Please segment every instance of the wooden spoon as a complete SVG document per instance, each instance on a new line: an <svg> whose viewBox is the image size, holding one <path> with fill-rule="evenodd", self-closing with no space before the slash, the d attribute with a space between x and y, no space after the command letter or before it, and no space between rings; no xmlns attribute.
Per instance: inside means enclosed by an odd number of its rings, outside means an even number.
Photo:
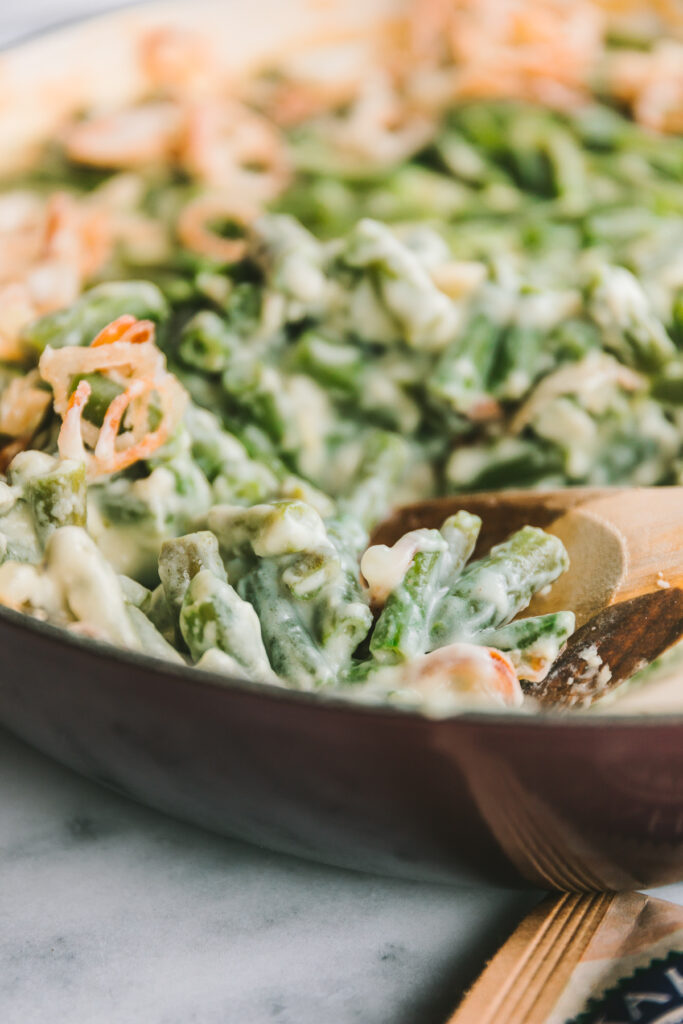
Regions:
<svg viewBox="0 0 683 1024"><path fill-rule="evenodd" d="M536 698L544 708L567 709L586 706L632 676L635 672L649 664L680 639L683 634L683 589L673 588L649 593L605 608L574 633L544 679L538 683L522 683L526 694Z"/></svg>
<svg viewBox="0 0 683 1024"><path fill-rule="evenodd" d="M566 708L579 704L585 706L627 678L638 668L654 660L683 635L683 560L683 487L612 489L581 488L545 492L511 491L452 496L399 508L374 531L373 543L392 543L407 530L423 527L436 527L461 507L482 517L483 525L475 557L526 524L539 526L562 539L570 555L570 568L544 596L537 595L523 615L536 615L563 609L574 610L579 627L543 682L527 688L544 707Z"/></svg>

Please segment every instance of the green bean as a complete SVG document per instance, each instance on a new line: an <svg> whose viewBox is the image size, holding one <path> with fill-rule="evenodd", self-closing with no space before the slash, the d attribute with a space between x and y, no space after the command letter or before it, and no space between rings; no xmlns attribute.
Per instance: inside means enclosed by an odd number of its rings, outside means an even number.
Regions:
<svg viewBox="0 0 683 1024"><path fill-rule="evenodd" d="M447 345L457 331L458 315L455 305L433 282L426 268L414 252L394 235L386 225L366 218L358 222L346 239L343 260L346 265L364 273L365 300L369 300L374 286L375 294L380 296L386 319L386 337L372 331L371 340L389 343L402 338L410 346L421 350L438 351ZM367 323L358 322L358 333L367 335ZM367 310L365 301L362 306L364 321ZM353 299L349 312L353 313L354 306Z"/></svg>
<svg viewBox="0 0 683 1024"><path fill-rule="evenodd" d="M208 649L195 664L195 668L223 676L231 680L239 679L245 675L244 667L234 658L216 647ZM286 686L284 682L272 673L265 678L256 680L260 683L266 682L272 685Z"/></svg>
<svg viewBox="0 0 683 1024"><path fill-rule="evenodd" d="M652 386L652 395L659 401L668 405L679 406L683 405L683 360L678 359L672 361L663 368L662 372L653 379Z"/></svg>
<svg viewBox="0 0 683 1024"><path fill-rule="evenodd" d="M277 444L284 445L290 432L291 418L282 375L274 367L250 359L244 356L237 355L227 363L221 379L224 392L237 410L263 429L269 438Z"/></svg>
<svg viewBox="0 0 683 1024"><path fill-rule="evenodd" d="M358 192L345 182L316 174L300 173L292 183L282 199L275 203L273 208L275 212L285 212L295 217L320 239L328 239L338 237L347 231L357 219L358 203Z"/></svg>
<svg viewBox="0 0 683 1024"><path fill-rule="evenodd" d="M341 564L337 553L330 544L323 548L304 551L290 558L288 564L282 573L282 583L295 599L307 601L319 596L321 591L339 576L341 572Z"/></svg>
<svg viewBox="0 0 683 1024"><path fill-rule="evenodd" d="M496 361L502 332L502 327L483 314L478 314L466 327L462 333L443 353L427 384L428 394L438 403L445 403L457 412L467 417L478 418L495 413L495 402L490 393L489 387L492 370Z"/></svg>
<svg viewBox="0 0 683 1024"><path fill-rule="evenodd" d="M327 659L339 674L347 667L352 654L367 635L372 624L372 614L360 584L358 558L367 541L367 535L359 522L349 516L341 516L326 522L328 537L339 558L341 572L326 584L314 608L314 633L326 655Z"/></svg>
<svg viewBox="0 0 683 1024"><path fill-rule="evenodd" d="M378 430L369 433L365 440L363 454L351 486L339 504L341 511L348 513L360 521L365 528L369 529L383 518L390 509L391 495L405 474L410 461L411 452L408 443L397 434Z"/></svg>
<svg viewBox="0 0 683 1024"><path fill-rule="evenodd" d="M57 458L44 452L35 450L19 451L12 460L7 469L7 480L12 486L23 490L28 482L34 477L50 472L56 468L58 464Z"/></svg>
<svg viewBox="0 0 683 1024"><path fill-rule="evenodd" d="M327 659L304 625L293 601L284 596L281 589L279 575L280 570L274 558L263 558L239 581L238 590L242 597L254 606L261 624L262 635L270 663L275 673L285 679L294 687L307 690L315 689L334 682L335 674Z"/></svg>
<svg viewBox="0 0 683 1024"><path fill-rule="evenodd" d="M558 196L562 201L560 209L573 212L581 211L585 205L587 189L587 170L584 154L572 133L561 126L550 112L527 106L518 108L513 114L501 156L522 188L542 196Z"/></svg>
<svg viewBox="0 0 683 1024"><path fill-rule="evenodd" d="M627 143L630 125L628 121L616 111L605 105L596 103L590 103L585 105L581 105L571 116L572 123L582 143L591 149L601 151L609 152L622 147Z"/></svg>
<svg viewBox="0 0 683 1024"><path fill-rule="evenodd" d="M205 410L191 409L185 418L191 438L191 452L193 458L212 485L214 500L220 504L238 504L253 505L276 496L279 489L279 480L270 468L261 462L250 457L242 443L235 437L223 429L215 416Z"/></svg>
<svg viewBox="0 0 683 1024"><path fill-rule="evenodd" d="M544 135L543 148L548 158L551 168L555 194L561 199L561 209L566 212L576 213L583 211L589 199L588 170L584 153L575 137L566 129L554 124L548 128Z"/></svg>
<svg viewBox="0 0 683 1024"><path fill-rule="evenodd" d="M493 102L489 103L471 103L455 106L448 112L447 125L461 132L465 138L485 153L496 154L505 149L510 119L515 116L519 106L515 104L504 105L500 103Z"/></svg>
<svg viewBox="0 0 683 1024"><path fill-rule="evenodd" d="M5 560L37 564L41 561L44 544L57 526L85 520L85 472L81 464L69 461L61 462L56 458L36 449L17 453L7 470L10 487L5 486L0 514L0 534L4 539L2 546ZM42 478L45 483L33 485Z"/></svg>
<svg viewBox="0 0 683 1024"><path fill-rule="evenodd" d="M248 505L274 498L294 498L304 500L326 515L332 514L333 508L331 500L309 481L296 475L282 457L273 441L262 428L234 409L230 412L222 411L222 419L229 431L222 432L215 418L204 409L189 408L187 418L190 432L193 439L192 451L204 472L214 484L215 500L219 503L239 503ZM180 377L198 404L221 408L221 399L211 387L208 391L197 387L197 377L181 372Z"/></svg>
<svg viewBox="0 0 683 1024"><path fill-rule="evenodd" d="M351 586L348 577L343 577L338 587L326 595L326 599L319 607L314 621L315 635L318 640L327 660L340 675L347 670L354 652L367 636L372 625L372 613L369 607L362 599L355 586Z"/></svg>
<svg viewBox="0 0 683 1024"><path fill-rule="evenodd" d="M430 220L450 219L466 212L472 199L469 189L445 175L420 165L407 164L397 167L388 174L386 180L368 189L362 208L368 216L379 220L393 222L417 221L426 218ZM353 219L347 228L357 219L357 208Z"/></svg>
<svg viewBox="0 0 683 1024"><path fill-rule="evenodd" d="M496 397L504 401L519 400L529 391L537 378L543 374L544 368L543 351L544 333L540 328L512 323L504 333L497 357L497 363L491 390ZM549 368L546 363L545 369Z"/></svg>
<svg viewBox="0 0 683 1024"><path fill-rule="evenodd" d="M368 420L405 433L413 432L420 421L420 410L401 384L391 376L397 364L387 359L368 359L368 354L356 344L332 340L315 331L309 330L300 337L293 352L293 364L331 391L339 400L353 403L354 411L363 413Z"/></svg>
<svg viewBox="0 0 683 1024"><path fill-rule="evenodd" d="M600 335L595 324L578 318L569 318L556 326L547 337L544 347L548 355L552 357L554 362L577 361L586 356L589 352L597 350L601 347Z"/></svg>
<svg viewBox="0 0 683 1024"><path fill-rule="evenodd" d="M152 593L149 589L130 577L124 574L119 574L118 577L122 593L127 604L140 608L149 601Z"/></svg>
<svg viewBox="0 0 683 1024"><path fill-rule="evenodd" d="M216 506L211 509L208 517L209 527L218 538L222 551L229 556L242 553L246 548L259 558L299 553L325 547L328 542L324 524L318 513L304 502L283 500L255 506L248 509L236 506Z"/></svg>
<svg viewBox="0 0 683 1024"><path fill-rule="evenodd" d="M428 643L430 623L434 605L443 592L442 581L442 565L448 546L437 530L424 531L425 535L422 547L415 553L412 562L401 583L390 595L374 630L369 647L375 660L385 663L392 663L407 660L425 652Z"/></svg>
<svg viewBox="0 0 683 1024"><path fill-rule="evenodd" d="M68 525L85 526L87 517L87 489L84 463L68 460L62 460L49 472L34 476L26 482L25 495L30 507L36 531L43 545L54 529Z"/></svg>
<svg viewBox="0 0 683 1024"><path fill-rule="evenodd" d="M683 288L679 288L673 298L671 316L671 326L670 330L671 336L679 349L683 348Z"/></svg>
<svg viewBox="0 0 683 1024"><path fill-rule="evenodd" d="M186 664L178 652L164 637L140 608L133 604L127 602L127 613L138 640L140 650L146 654L179 664Z"/></svg>
<svg viewBox="0 0 683 1024"><path fill-rule="evenodd" d="M268 660L261 636L259 620L251 604L241 599L235 590L223 579L217 577L208 569L202 568L191 580L184 595L180 611L180 630L194 660L198 660L207 650L216 647L234 658L250 678L268 679L271 673Z"/></svg>
<svg viewBox="0 0 683 1024"><path fill-rule="evenodd" d="M116 475L90 486L89 493L89 509L92 513L92 531L107 551L117 569L147 584L156 576L158 554L163 541L186 533L203 520L212 502L211 488L206 478L190 456L188 438L178 437L175 451L169 446L148 462L147 475L136 477L132 475Z"/></svg>
<svg viewBox="0 0 683 1024"><path fill-rule="evenodd" d="M273 288L297 306L298 319L304 313L316 308L322 300L326 284L322 268L323 250L316 238L291 215L271 215L259 217L252 227L251 238L251 251L254 259L264 269Z"/></svg>
<svg viewBox="0 0 683 1024"><path fill-rule="evenodd" d="M83 410L83 417L89 422L101 428L106 413L112 401L119 395L123 393L123 388L110 378L98 373L76 374L71 380L68 391L69 395L73 394L81 381L85 380L90 387L90 394L87 402Z"/></svg>
<svg viewBox="0 0 683 1024"><path fill-rule="evenodd" d="M16 503L18 499L17 491L4 481L0 479L0 517L6 515Z"/></svg>
<svg viewBox="0 0 683 1024"><path fill-rule="evenodd" d="M0 561L10 561L37 564L42 560L42 545L37 535L32 514L27 503L22 500L17 500L9 509L0 516L0 546L2 550Z"/></svg>
<svg viewBox="0 0 683 1024"><path fill-rule="evenodd" d="M385 664L408 660L428 650L435 610L448 585L455 582L474 549L482 520L462 510L446 520L440 531L432 530L419 530L419 546L402 580L390 594L373 632L370 649L374 659Z"/></svg>
<svg viewBox="0 0 683 1024"><path fill-rule="evenodd" d="M48 537L45 554L48 575L57 582L69 611L75 620L84 622L95 629L98 635L115 644L134 649L139 649L139 640L131 621L117 575L95 543L82 527L69 525L56 528Z"/></svg>
<svg viewBox="0 0 683 1024"><path fill-rule="evenodd" d="M339 514L326 520L325 525L328 537L340 555L343 570L358 576L358 560L368 544L368 533L360 520L350 514Z"/></svg>
<svg viewBox="0 0 683 1024"><path fill-rule="evenodd" d="M436 610L431 632L431 647L440 647L455 641L468 639L483 629L497 628L509 621L525 607L536 592L554 581L568 566L568 555L559 539L539 529L527 526L521 529L506 541L494 547L489 554L469 567L441 600Z"/></svg>
<svg viewBox="0 0 683 1024"><path fill-rule="evenodd" d="M174 647L180 647L182 638L179 631L177 610L172 607L167 598L163 585L159 584L154 590L150 591L140 606L142 611L166 641Z"/></svg>
<svg viewBox="0 0 683 1024"><path fill-rule="evenodd" d="M509 487L533 487L541 484L561 486L565 476L564 458L556 445L525 437L505 437L498 440L461 446L455 449L446 466L446 477L453 490L492 490Z"/></svg>
<svg viewBox="0 0 683 1024"><path fill-rule="evenodd" d="M294 361L296 366L313 377L322 385L354 398L358 397L362 388L359 382L367 362L362 349L354 344L329 339L317 331L310 330L303 333L297 342L294 352Z"/></svg>
<svg viewBox="0 0 683 1024"><path fill-rule="evenodd" d="M331 516L335 510L335 504L332 498L306 480L293 474L289 474L282 479L278 488L278 498L282 500L300 501L312 507L320 516L325 518Z"/></svg>
<svg viewBox="0 0 683 1024"><path fill-rule="evenodd" d="M195 369L191 369L175 358L175 354L171 354L169 361L169 367L185 388L190 396L194 404L190 407L190 419L196 409L206 413L210 409L224 422L228 417L227 400L219 379L205 374ZM225 425L232 430L232 426Z"/></svg>
<svg viewBox="0 0 683 1024"><path fill-rule="evenodd" d="M234 357L240 341L223 319L213 312L205 310L196 314L185 326L182 331L178 351L181 360L188 365L210 374L222 372Z"/></svg>
<svg viewBox="0 0 683 1024"><path fill-rule="evenodd" d="M282 488L274 485L273 476L269 469L248 458L245 458L225 466L212 482L212 489L215 502L220 504L233 503L247 506L265 501L282 493Z"/></svg>
<svg viewBox="0 0 683 1024"><path fill-rule="evenodd" d="M219 552L218 541L215 535L209 531L200 531L166 541L162 545L159 557L159 575L168 602L172 608L179 610L191 581L201 570L208 570L217 578L227 581L227 576Z"/></svg>
<svg viewBox="0 0 683 1024"><path fill-rule="evenodd" d="M481 187L492 182L504 180L504 176L501 171L490 163L476 146L472 145L462 134L454 129L447 128L438 135L435 145L437 152L441 160L453 175L469 184Z"/></svg>
<svg viewBox="0 0 683 1024"><path fill-rule="evenodd" d="M544 197L556 194L553 167L545 146L547 135L557 124L552 114L532 106L513 102L491 102L483 104L474 103L454 108L449 115L449 126L458 130L486 156L493 160L499 169L509 174L522 189Z"/></svg>
<svg viewBox="0 0 683 1024"><path fill-rule="evenodd" d="M560 611L540 616L518 619L498 628L481 632L477 637L477 642L508 653L520 677L534 681L542 677L556 659L567 640L575 628L575 615L569 611Z"/></svg>
<svg viewBox="0 0 683 1024"><path fill-rule="evenodd" d="M452 580L459 576L474 551L479 535L482 523L480 517L465 510L461 510L446 519L440 528L440 533L448 545L450 557L447 567L448 577Z"/></svg>
<svg viewBox="0 0 683 1024"><path fill-rule="evenodd" d="M660 369L675 355L676 349L663 324L652 312L647 298L637 278L623 267L603 266L597 274L591 293L591 308L593 316L603 332L604 345L616 354L618 358L626 363L650 372Z"/></svg>
<svg viewBox="0 0 683 1024"><path fill-rule="evenodd" d="M244 447L238 439L223 429L217 417L206 409L190 406L185 420L191 441L191 452L193 458L209 481L213 482L225 465L247 457Z"/></svg>
<svg viewBox="0 0 683 1024"><path fill-rule="evenodd" d="M49 345L54 348L87 345L104 327L123 314L129 314L141 319L150 319L158 323L163 322L168 314L168 307L162 294L156 286L147 281L105 282L88 290L67 309L48 314L28 325L22 333L23 341L40 353Z"/></svg>

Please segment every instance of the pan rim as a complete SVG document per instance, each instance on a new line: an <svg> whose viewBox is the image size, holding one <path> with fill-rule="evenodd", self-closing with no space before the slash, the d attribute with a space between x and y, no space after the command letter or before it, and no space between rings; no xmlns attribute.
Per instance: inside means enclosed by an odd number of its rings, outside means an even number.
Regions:
<svg viewBox="0 0 683 1024"><path fill-rule="evenodd" d="M342 712L409 721L436 728L457 723L485 726L531 729L543 728L556 730L588 728L592 730L618 726L630 729L683 729L683 713L636 715L564 713L547 711L528 714L511 711L463 711L436 717L415 709L380 703L365 703L332 691L304 691L202 669L186 664L182 665L144 653L116 646L90 637L74 634L61 627L33 617L26 613L0 605L0 622L17 631L37 635L68 650L81 650L93 656L150 672L156 676L169 676L194 688L200 686L263 699L303 704L327 712Z"/></svg>

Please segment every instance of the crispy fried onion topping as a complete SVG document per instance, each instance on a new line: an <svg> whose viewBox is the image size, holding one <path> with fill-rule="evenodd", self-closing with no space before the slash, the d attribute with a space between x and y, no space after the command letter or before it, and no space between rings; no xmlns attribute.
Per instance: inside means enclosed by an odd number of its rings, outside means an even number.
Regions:
<svg viewBox="0 0 683 1024"><path fill-rule="evenodd" d="M602 54L605 18L595 3L579 0L567 3L562 0L416 0L412 8L411 52L414 58L432 64L454 61L453 97L511 97L536 101L559 107L574 106L585 95L587 79Z"/></svg>
<svg viewBox="0 0 683 1024"><path fill-rule="evenodd" d="M24 355L19 336L23 326L40 315L68 305L76 299L85 284L105 263L110 253L111 239L106 212L61 192L54 193L46 200L29 192L13 191L0 197L0 359L7 361L20 361Z"/></svg>
<svg viewBox="0 0 683 1024"><path fill-rule="evenodd" d="M278 196L289 182L291 174L286 146L281 134L269 120L236 100L207 98L175 98L155 99L130 107L93 116L69 127L64 136L65 149L70 159L87 165L112 169L136 169L158 163L172 163L182 168L198 182L209 186L236 190L241 198L266 201Z"/></svg>
<svg viewBox="0 0 683 1024"><path fill-rule="evenodd" d="M683 133L683 42L671 40L661 40L650 52L628 51L617 51L611 58L606 76L609 88L616 98L631 105L635 118L643 125L655 131Z"/></svg>
<svg viewBox="0 0 683 1024"><path fill-rule="evenodd" d="M40 378L37 370L33 370L26 374L15 378L0 394L0 435L18 439L30 439L40 425L50 404L50 393L40 386Z"/></svg>
<svg viewBox="0 0 683 1024"><path fill-rule="evenodd" d="M165 358L154 343L154 323L126 315L120 317L102 330L87 348L72 346L57 349L47 348L40 359L39 373L52 387L54 408L63 420L57 444L61 457L84 461L91 479L119 472L137 461L149 457L166 442L181 419L187 402L187 395L175 376L166 369ZM81 379L74 390L73 380L97 373L122 389L110 402L99 427L83 416L93 389L87 379Z"/></svg>

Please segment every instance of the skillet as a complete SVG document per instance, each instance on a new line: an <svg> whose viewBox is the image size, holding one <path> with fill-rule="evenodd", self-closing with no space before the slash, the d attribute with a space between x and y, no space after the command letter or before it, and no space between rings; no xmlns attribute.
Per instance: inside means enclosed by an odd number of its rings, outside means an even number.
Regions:
<svg viewBox="0 0 683 1024"><path fill-rule="evenodd" d="M639 888L683 879L683 721L679 715L663 718L524 716L473 713L437 721L401 709L359 706L323 695L311 695L191 670L75 637L7 609L0 609L0 720L20 737L76 770L135 799L212 830L293 854L369 871L444 881L513 883L521 877L538 886L575 890Z"/></svg>
<svg viewBox="0 0 683 1024"><path fill-rule="evenodd" d="M470 714L437 721L401 709L352 705L326 695L310 695L184 669L77 637L3 608L0 612L0 722L28 742L76 770L135 799L209 829L297 855L364 870L456 882L527 883L570 890L636 888L683 880L683 715L644 718L523 716ZM34 143L50 134L65 115L87 103L133 98L139 86L134 57L135 40L154 23L200 26L209 19L226 61L237 70L299 42L358 32L397 6L389 0L330 2L253 0L247 5L154 5L126 10L46 35L0 55L0 148L3 172L28 160Z"/></svg>

